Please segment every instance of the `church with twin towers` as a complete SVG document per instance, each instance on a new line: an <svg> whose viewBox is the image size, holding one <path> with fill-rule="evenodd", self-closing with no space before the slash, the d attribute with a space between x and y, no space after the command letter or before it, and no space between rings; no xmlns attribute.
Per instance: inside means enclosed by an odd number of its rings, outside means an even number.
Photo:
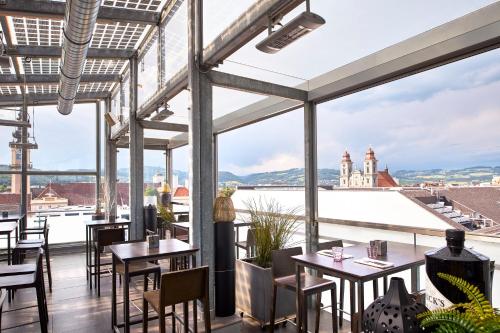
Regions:
<svg viewBox="0 0 500 333"><path fill-rule="evenodd" d="M347 188L365 188L388 187L395 187L399 186L396 180L390 175L387 167L382 171L378 171L377 166L378 162L375 156L374 150L370 147L365 154L365 157L363 163L363 169L361 170L354 168L354 164L351 159L349 152L346 150L343 155L340 167L340 175L339 179L340 187Z"/></svg>

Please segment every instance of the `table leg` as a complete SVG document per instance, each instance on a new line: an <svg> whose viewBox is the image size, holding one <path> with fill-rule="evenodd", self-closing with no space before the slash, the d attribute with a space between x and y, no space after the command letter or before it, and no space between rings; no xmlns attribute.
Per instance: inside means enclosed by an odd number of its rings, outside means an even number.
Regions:
<svg viewBox="0 0 500 333"><path fill-rule="evenodd" d="M420 287L420 270L419 266L413 266L411 269L411 292L415 292L419 291Z"/></svg>
<svg viewBox="0 0 500 333"><path fill-rule="evenodd" d="M349 281L350 289L350 307L351 327L351 332L358 333L357 328L355 321L356 309L356 299L355 282L353 281Z"/></svg>
<svg viewBox="0 0 500 333"><path fill-rule="evenodd" d="M373 282L373 287L374 299L378 298L379 294L378 285L378 279L374 279Z"/></svg>
<svg viewBox="0 0 500 333"><path fill-rule="evenodd" d="M7 236L8 254L8 265L11 265L11 237L10 232Z"/></svg>
<svg viewBox="0 0 500 333"><path fill-rule="evenodd" d="M192 267L190 268L195 268L196 266L196 256L194 253L191 258L192 260L192 265L191 263Z"/></svg>
<svg viewBox="0 0 500 333"><path fill-rule="evenodd" d="M130 329L129 300L129 266L127 261L125 261L124 264L124 274L122 283L123 287L123 298L124 318L124 333L130 333Z"/></svg>
<svg viewBox="0 0 500 333"><path fill-rule="evenodd" d="M116 257L113 253L112 258L112 301L111 299L112 307L112 329L114 330L115 325L117 324L117 320L116 318L117 314L116 307Z"/></svg>
<svg viewBox="0 0 500 333"><path fill-rule="evenodd" d="M86 243L85 247L86 251L86 274L87 282L89 279L89 267L88 254L89 256L88 248L89 244L88 233L88 226L86 226Z"/></svg>
<svg viewBox="0 0 500 333"><path fill-rule="evenodd" d="M358 328L358 332L362 332L362 326L364 307L364 284L362 281L358 281Z"/></svg>
<svg viewBox="0 0 500 333"><path fill-rule="evenodd" d="M296 267L296 319L297 317L296 322L297 333L301 333L302 320L302 316L300 312L301 307L300 304L301 303L300 296L300 291L299 293L301 282L301 275L300 264L296 263L295 267Z"/></svg>

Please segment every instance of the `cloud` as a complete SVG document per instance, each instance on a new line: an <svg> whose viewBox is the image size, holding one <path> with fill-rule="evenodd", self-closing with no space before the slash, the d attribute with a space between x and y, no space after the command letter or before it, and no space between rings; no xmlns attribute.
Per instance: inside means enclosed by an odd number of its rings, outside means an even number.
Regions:
<svg viewBox="0 0 500 333"><path fill-rule="evenodd" d="M286 170L294 168L304 168L304 160L298 156L289 154L279 153L268 158L262 159L256 164L251 165L243 167L233 164L229 164L225 170L232 172L238 175L246 175L254 173L259 173L271 171L275 171Z"/></svg>

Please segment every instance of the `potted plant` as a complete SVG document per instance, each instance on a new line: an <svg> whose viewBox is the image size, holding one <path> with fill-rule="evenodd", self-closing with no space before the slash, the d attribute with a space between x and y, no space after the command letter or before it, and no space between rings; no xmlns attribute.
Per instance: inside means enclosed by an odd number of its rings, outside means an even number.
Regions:
<svg viewBox="0 0 500 333"><path fill-rule="evenodd" d="M144 206L146 206L150 204L156 206L156 199L157 193L155 189L151 187L147 187L145 191L144 192Z"/></svg>
<svg viewBox="0 0 500 333"><path fill-rule="evenodd" d="M484 295L480 292L478 288L465 280L448 274L438 273L439 277L447 281L453 286L459 289L466 295L470 302L469 303L457 304L448 308L425 312L417 316L420 320L420 327L431 332L453 333L458 332L482 332L487 333L500 332L500 311L493 308Z"/></svg>
<svg viewBox="0 0 500 333"><path fill-rule="evenodd" d="M292 238L298 227L298 208L285 208L276 200L259 198L258 200L252 199L245 202L249 217L243 218L252 224L255 242L255 257L237 260L236 265L236 306L243 312L258 320L262 328L270 322L270 311L272 292L271 254L273 250L280 250L292 245ZM295 303L295 294L291 291L280 288L277 295L276 312L276 321L296 314Z"/></svg>
<svg viewBox="0 0 500 333"><path fill-rule="evenodd" d="M172 211L166 206L160 205L158 210L157 227L159 236L160 234L160 239L170 238L170 234L171 223L175 221L175 217Z"/></svg>

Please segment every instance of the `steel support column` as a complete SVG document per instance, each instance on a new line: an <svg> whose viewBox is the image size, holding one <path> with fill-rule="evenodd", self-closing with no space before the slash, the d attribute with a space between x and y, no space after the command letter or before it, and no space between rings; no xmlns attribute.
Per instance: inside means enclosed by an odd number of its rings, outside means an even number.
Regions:
<svg viewBox="0 0 500 333"><path fill-rule="evenodd" d="M119 113L120 124L123 120L123 107L125 107L125 100L126 88L124 82L124 78L122 77L119 84L120 93L119 102L119 110L118 115Z"/></svg>
<svg viewBox="0 0 500 333"><path fill-rule="evenodd" d="M116 142L111 140L110 139L111 127L107 124L105 124L105 177L104 181L107 200L106 205L106 210L109 216L117 216L116 184L117 180L117 151ZM111 100L109 97L105 102L105 108L106 112L111 112Z"/></svg>
<svg viewBox="0 0 500 333"><path fill-rule="evenodd" d="M305 166L305 225L306 247L306 252L309 253L317 251L318 247L318 241L319 237L318 230L318 199L317 152L317 128L316 105L312 101L304 104L304 144Z"/></svg>
<svg viewBox="0 0 500 333"><path fill-rule="evenodd" d="M165 153L166 171L166 181L168 184L172 192L172 196L174 194L173 181L173 150L171 149L166 149Z"/></svg>
<svg viewBox="0 0 500 333"><path fill-rule="evenodd" d="M96 156L96 182L95 180L96 188L95 192L96 204L96 209L100 207L100 203L101 181L101 117L100 102L99 100L96 104L96 128L95 132L96 138Z"/></svg>
<svg viewBox="0 0 500 333"><path fill-rule="evenodd" d="M28 168L28 150L24 144L22 150L21 167L21 191L20 214L25 216L21 223L21 230L24 230L27 226L27 214L28 210L27 201L28 203L27 197L29 189L28 186L28 178L27 174ZM21 116L21 121L26 122L28 121L28 109L26 101L26 96L27 95L23 94L25 100L22 107ZM28 143L28 131L27 127L21 127L21 141L23 144ZM20 88L24 90L24 86Z"/></svg>
<svg viewBox="0 0 500 333"><path fill-rule="evenodd" d="M214 198L217 197L218 193L218 142L218 136L217 134L213 134L213 180Z"/></svg>
<svg viewBox="0 0 500 333"><path fill-rule="evenodd" d="M213 208L213 141L212 118L212 87L207 77L200 71L202 44L203 46L202 29L202 0L188 0L188 78L190 90L191 104L189 111L189 151L190 217L192 225L190 238L195 246L200 247L200 255L197 259L200 264L210 266L210 308L214 309L214 251Z"/></svg>
<svg viewBox="0 0 500 333"><path fill-rule="evenodd" d="M158 90L164 87L165 81L166 70L165 53L165 23L158 25L157 57L158 73Z"/></svg>
<svg viewBox="0 0 500 333"><path fill-rule="evenodd" d="M129 158L130 172L129 199L131 226L130 235L132 240L144 239L144 230L143 205L144 195L143 197L144 187L143 165L144 151L144 141L143 130L136 118L136 113L138 102L137 98L138 86L138 63L137 54L129 60L130 75L129 114Z"/></svg>

